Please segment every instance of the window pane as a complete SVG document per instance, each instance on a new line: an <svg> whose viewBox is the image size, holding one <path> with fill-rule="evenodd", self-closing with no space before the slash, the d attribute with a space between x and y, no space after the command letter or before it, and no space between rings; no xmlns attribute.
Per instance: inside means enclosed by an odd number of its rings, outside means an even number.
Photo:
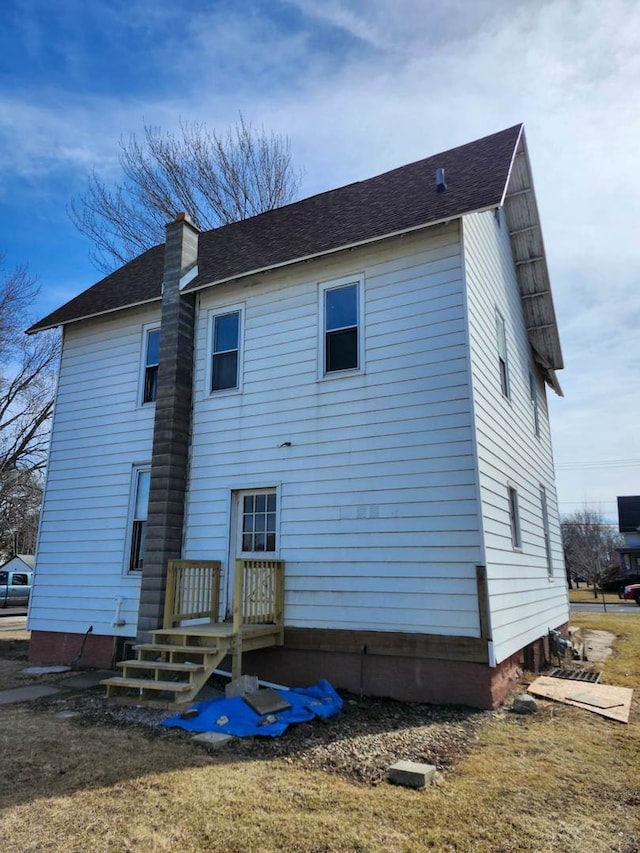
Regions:
<svg viewBox="0 0 640 853"><path fill-rule="evenodd" d="M253 525L254 517L251 513L243 515L243 532L248 533L253 532Z"/></svg>
<svg viewBox="0 0 640 853"><path fill-rule="evenodd" d="M237 387L237 375L238 353L236 351L213 356L212 387L212 391L228 389Z"/></svg>
<svg viewBox="0 0 640 853"><path fill-rule="evenodd" d="M269 532L266 539L266 551L275 551L275 533Z"/></svg>
<svg viewBox="0 0 640 853"><path fill-rule="evenodd" d="M238 349L239 315L238 311L225 315L216 317L214 324L214 352L218 353L222 351Z"/></svg>
<svg viewBox="0 0 640 853"><path fill-rule="evenodd" d="M276 507L276 493L271 494L267 495L267 511L275 513Z"/></svg>
<svg viewBox="0 0 640 853"><path fill-rule="evenodd" d="M159 361L160 329L148 332L147 339L146 365L157 365Z"/></svg>
<svg viewBox="0 0 640 853"><path fill-rule="evenodd" d="M132 533L132 541L130 565L130 570L139 570L143 568L146 539L146 529L147 525L146 521L134 521Z"/></svg>
<svg viewBox="0 0 640 853"><path fill-rule="evenodd" d="M267 531L275 531L275 512L271 513L267 513L266 520L267 524L266 527Z"/></svg>
<svg viewBox="0 0 640 853"><path fill-rule="evenodd" d="M253 538L252 534L244 534L242 538L242 550L245 552L249 552L253 551L253 546L252 542Z"/></svg>
<svg viewBox="0 0 640 853"><path fill-rule="evenodd" d="M254 551L261 552L265 551L265 533L255 533L254 536Z"/></svg>
<svg viewBox="0 0 640 853"><path fill-rule="evenodd" d="M139 520L143 520L147 518L149 496L150 484L150 471L139 471L137 481L137 489L134 514L135 519Z"/></svg>
<svg viewBox="0 0 640 853"><path fill-rule="evenodd" d="M248 495L244 497L243 504L243 512L248 513L253 512L254 500L253 495Z"/></svg>
<svg viewBox="0 0 640 853"><path fill-rule="evenodd" d="M261 513L255 516L255 530L261 532L265 531L266 525L266 515Z"/></svg>
<svg viewBox="0 0 640 853"><path fill-rule="evenodd" d="M3 585L7 585L8 581L8 572L0 572L0 584Z"/></svg>
<svg viewBox="0 0 640 853"><path fill-rule="evenodd" d="M155 401L157 397L157 390L158 366L151 366L146 368L145 373L144 391L143 402L146 403Z"/></svg>
<svg viewBox="0 0 640 853"><path fill-rule="evenodd" d="M255 495L255 508L256 512L264 512L266 508L266 495L262 494Z"/></svg>
<svg viewBox="0 0 640 853"><path fill-rule="evenodd" d="M338 332L332 332L327 334L326 339L326 371L329 372L354 368L358 368L358 351L357 328Z"/></svg>
<svg viewBox="0 0 640 853"><path fill-rule="evenodd" d="M352 284L325 291L325 313L326 331L352 326L357 326L358 320L358 284Z"/></svg>

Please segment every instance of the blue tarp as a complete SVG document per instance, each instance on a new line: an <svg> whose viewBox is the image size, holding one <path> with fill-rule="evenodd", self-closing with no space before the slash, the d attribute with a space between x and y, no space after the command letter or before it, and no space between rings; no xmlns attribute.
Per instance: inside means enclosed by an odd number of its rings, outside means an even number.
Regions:
<svg viewBox="0 0 640 853"><path fill-rule="evenodd" d="M329 682L323 679L316 686L275 691L290 704L292 708L267 715L260 715L255 711L240 697L228 698L224 697L195 704L193 708L198 710L198 715L184 720L181 715L163 721L162 725L169 727L179 727L191 732L217 732L242 737L259 735L273 737L281 736L289 724L307 721L317 717L327 718L336 714L343 707L343 702Z"/></svg>

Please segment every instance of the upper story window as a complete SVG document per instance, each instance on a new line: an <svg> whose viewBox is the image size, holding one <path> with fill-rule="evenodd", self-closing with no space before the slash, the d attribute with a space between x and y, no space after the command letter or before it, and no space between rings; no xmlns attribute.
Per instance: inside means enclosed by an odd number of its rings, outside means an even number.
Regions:
<svg viewBox="0 0 640 853"><path fill-rule="evenodd" d="M500 381L502 394L508 399L510 395L507 352L506 333L505 321L500 313L496 310L496 329L497 351Z"/></svg>
<svg viewBox="0 0 640 853"><path fill-rule="evenodd" d="M151 472L149 466L138 466L134 468L133 481L133 496L131 514L131 526L128 571L142 570L144 564L150 483L150 476Z"/></svg>
<svg viewBox="0 0 640 853"><path fill-rule="evenodd" d="M160 329L156 327L145 329L144 348L145 355L142 398L142 404L156 401L157 393L158 372L160 341Z"/></svg>
<svg viewBox="0 0 640 853"><path fill-rule="evenodd" d="M348 370L357 370L362 368L362 297L363 280L361 276L354 279L347 279L322 285L323 349L323 375Z"/></svg>
<svg viewBox="0 0 640 853"><path fill-rule="evenodd" d="M240 372L242 325L242 310L238 308L232 308L211 315L211 324L210 339L211 343L209 393L227 390L236 390L240 388Z"/></svg>
<svg viewBox="0 0 640 853"><path fill-rule="evenodd" d="M539 405L538 390L536 380L533 371L529 371L529 377L530 395L533 417L535 435L539 437L540 435L540 428Z"/></svg>
<svg viewBox="0 0 640 853"><path fill-rule="evenodd" d="M514 549L521 549L522 545L521 540L520 519L519 516L518 495L516 489L508 486L508 494L509 512L511 535L512 545Z"/></svg>

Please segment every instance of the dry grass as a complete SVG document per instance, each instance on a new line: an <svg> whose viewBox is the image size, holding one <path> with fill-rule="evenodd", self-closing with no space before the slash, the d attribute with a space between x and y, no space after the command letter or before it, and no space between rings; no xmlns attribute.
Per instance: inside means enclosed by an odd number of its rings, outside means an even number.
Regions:
<svg viewBox="0 0 640 853"><path fill-rule="evenodd" d="M231 754L210 755L183 738L152 738L136 730L100 726L82 727L52 715L56 705L2 706L0 796L3 849L14 851L182 851L240 851L322 853L326 851L435 851L468 853L634 853L639 850L640 766L640 707L636 698L629 727L574 708L543 702L537 715L522 717L503 712L488 715L472 750L439 786L418 792L382 785L375 787L352 783L320 771L304 771L275 760L244 760ZM640 675L640 620L627 616L578 614L572 623L613 631L620 639L605 668L604 681L637 688Z"/></svg>
<svg viewBox="0 0 640 853"><path fill-rule="evenodd" d="M572 589L568 591L570 603L598 603L602 606L602 592L598 593L598 597L594 598L592 587L591 589ZM604 594L606 604L627 605L631 608L638 607L634 600L621 600L616 592L607 592Z"/></svg>

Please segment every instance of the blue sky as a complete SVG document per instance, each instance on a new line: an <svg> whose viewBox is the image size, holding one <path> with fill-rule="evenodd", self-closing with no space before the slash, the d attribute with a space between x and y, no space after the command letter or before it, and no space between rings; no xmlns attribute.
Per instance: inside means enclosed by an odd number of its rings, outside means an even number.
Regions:
<svg viewBox="0 0 640 853"><path fill-rule="evenodd" d="M41 316L101 277L88 261L88 246L68 221L68 199L81 191L93 166L105 180L116 175L119 137L140 132L143 120L169 130L194 119L223 130L242 112L249 121L290 136L295 163L303 171L302 196L364 178L517 123L525 121L566 365L559 376L567 397L550 401L561 511L568 512L586 502L615 517L615 495L640 493L640 395L636 392L639 360L640 286L638 142L640 134L640 6L635 0L410 0L65 0L5 0L0 38L0 244L10 265L27 262L43 286L35 314Z"/></svg>

